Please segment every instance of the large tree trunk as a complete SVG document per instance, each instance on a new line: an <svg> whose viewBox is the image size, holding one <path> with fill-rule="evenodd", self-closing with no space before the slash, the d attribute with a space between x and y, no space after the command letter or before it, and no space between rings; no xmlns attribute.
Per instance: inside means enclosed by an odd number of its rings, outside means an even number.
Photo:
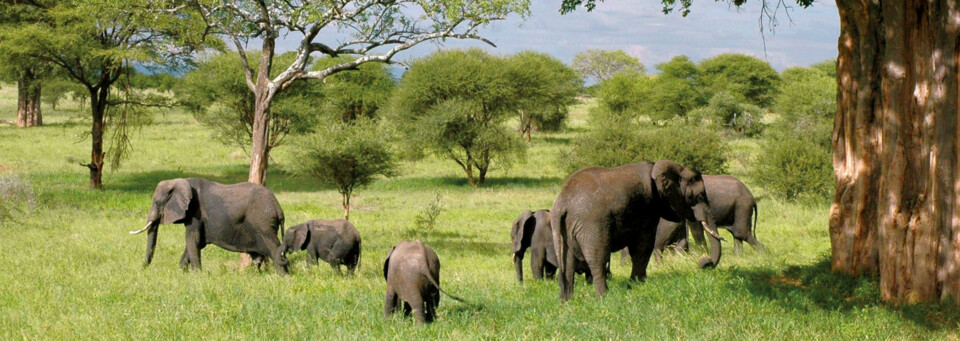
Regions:
<svg viewBox="0 0 960 341"><path fill-rule="evenodd" d="M104 167L103 141L104 127L104 119L107 103L107 98L109 91L109 87L98 87L89 89L91 97L91 112L92 116L91 137L92 146L91 153L91 162L85 165L90 171L90 189L102 189L102 175Z"/></svg>
<svg viewBox="0 0 960 341"><path fill-rule="evenodd" d="M17 82L18 86L17 127L27 127L42 126L42 121L40 96L41 94L41 79L31 71L27 70L19 74Z"/></svg>
<svg viewBox="0 0 960 341"><path fill-rule="evenodd" d="M837 0L841 22L838 64L838 106L833 139L836 192L830 214L830 229L833 270L853 274L878 273L883 300L894 302L912 302L960 299L960 206L960 165L957 161L960 142L960 126L958 122L958 58L960 54L960 21L956 20L960 7L957 1L923 1Z"/></svg>

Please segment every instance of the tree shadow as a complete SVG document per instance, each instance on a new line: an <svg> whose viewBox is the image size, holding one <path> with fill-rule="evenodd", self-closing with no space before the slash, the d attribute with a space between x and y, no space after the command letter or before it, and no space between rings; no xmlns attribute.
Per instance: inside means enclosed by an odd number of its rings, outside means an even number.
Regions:
<svg viewBox="0 0 960 341"><path fill-rule="evenodd" d="M733 291L745 290L752 295L769 300L786 308L801 311L816 309L846 313L851 313L867 307L883 307L896 313L903 318L929 330L941 330L956 327L960 322L960 309L956 309L955 303L947 302L932 304L911 304L893 305L884 303L881 299L878 280L874 277L866 276L855 277L831 271L830 257L825 257L814 264L791 266L783 270L757 268L749 269L731 269L732 275L744 279L743 283L739 281L727 283Z"/></svg>
<svg viewBox="0 0 960 341"><path fill-rule="evenodd" d="M221 167L208 171L187 171L178 169L131 173L116 177L108 187L112 190L132 192L151 192L160 181L178 178L203 178L223 184L233 184L247 181L248 173L248 165L233 165ZM279 169L270 170L266 187L277 193L284 192L313 192L336 189L332 186L322 184L314 179L284 171Z"/></svg>
<svg viewBox="0 0 960 341"><path fill-rule="evenodd" d="M547 143L554 144L569 145L572 141L572 139L567 137L542 137L541 140Z"/></svg>
<svg viewBox="0 0 960 341"><path fill-rule="evenodd" d="M484 183L477 188L524 188L543 187L553 185L562 185L563 178L555 177L541 177L537 178L529 177L494 177L486 179ZM449 176L437 178L442 184L454 186L470 186L465 177L454 177Z"/></svg>

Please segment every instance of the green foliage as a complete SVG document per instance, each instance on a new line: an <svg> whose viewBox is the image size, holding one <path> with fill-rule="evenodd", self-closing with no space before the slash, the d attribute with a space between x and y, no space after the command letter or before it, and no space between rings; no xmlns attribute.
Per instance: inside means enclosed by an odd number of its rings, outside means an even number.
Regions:
<svg viewBox="0 0 960 341"><path fill-rule="evenodd" d="M51 107L52 109L57 110L57 107L61 101L70 97L78 93L85 93L88 91L78 84L65 80L57 78L53 78L42 82L41 102Z"/></svg>
<svg viewBox="0 0 960 341"><path fill-rule="evenodd" d="M717 56L701 61L698 67L700 71L700 77L709 98L720 92L727 92L739 100L761 107L768 107L777 93L780 78L778 73L764 61L751 56L740 54L722 54Z"/></svg>
<svg viewBox="0 0 960 341"><path fill-rule="evenodd" d="M584 79L592 79L598 82L603 82L609 79L618 72L634 72L642 74L645 72L645 68L636 57L631 56L625 52L621 50L608 51L595 49L589 49L575 54L572 64L572 68Z"/></svg>
<svg viewBox="0 0 960 341"><path fill-rule="evenodd" d="M633 116L647 116L655 122L665 121L677 117L685 117L687 113L704 104L699 88L699 72L694 64L688 60L686 56L678 56L667 62L656 66L662 73L651 77L638 72L625 72L617 73L607 80L601 83L598 95L601 99L601 104L610 110Z"/></svg>
<svg viewBox="0 0 960 341"><path fill-rule="evenodd" d="M697 124L688 124L677 122L662 127L638 123L601 107L591 112L591 129L577 138L574 142L571 151L560 156L560 164L569 173L588 166L613 167L643 161L655 161L669 159L707 174L724 174L729 146L726 141L715 131Z"/></svg>
<svg viewBox="0 0 960 341"><path fill-rule="evenodd" d="M365 118L359 118L350 122L337 121L326 124L315 133L306 136L296 141L294 156L290 161L297 172L313 177L322 183L335 185L343 198L343 206L349 216L351 194L355 189L369 185L379 176L391 177L396 175L399 166L398 161L390 146L390 134L378 122Z"/></svg>
<svg viewBox="0 0 960 341"><path fill-rule="evenodd" d="M718 92L712 97L707 105L698 109L690 115L697 120L702 121L706 119L723 127L741 136L753 136L758 135L763 132L764 127L761 121L763 110L755 105L747 103L742 103L735 97L725 92Z"/></svg>
<svg viewBox="0 0 960 341"><path fill-rule="evenodd" d="M396 85L387 65L380 63L366 63L359 66L356 70L340 72L326 78L322 87L323 102L323 116L339 117L344 121L354 120L361 117L372 118L376 117L378 110L385 105ZM312 70L320 70L334 65L348 62L357 58L353 56L342 56L336 58L322 57L313 65Z"/></svg>
<svg viewBox="0 0 960 341"><path fill-rule="evenodd" d="M648 91L651 87L651 79L644 74L637 72L622 72L613 75L611 78L601 83L597 94L599 98L600 105L606 109L613 112L629 116L638 116L643 112L642 103L643 99Z"/></svg>
<svg viewBox="0 0 960 341"><path fill-rule="evenodd" d="M819 70L825 75L834 79L838 78L837 77L837 61L836 57L831 59L825 60L812 65L810 67Z"/></svg>
<svg viewBox="0 0 960 341"><path fill-rule="evenodd" d="M484 182L487 172L493 167L504 167L523 156L526 148L520 140L506 131L505 122L515 114L521 103L518 97L505 60L478 49L441 51L413 62L403 77L393 99L391 121L398 127L413 154L425 152L455 161L464 171L471 185L478 186ZM476 177L473 169L479 173Z"/></svg>
<svg viewBox="0 0 960 341"><path fill-rule="evenodd" d="M568 114L568 107L576 102L576 95L581 85L581 81L574 70L568 67L558 60L544 53L524 51L507 58L506 63L509 68L509 76L513 83L513 87L517 90L516 96L520 102L519 107L521 131L528 133L533 130L556 131L560 129Z"/></svg>
<svg viewBox="0 0 960 341"><path fill-rule="evenodd" d="M787 120L795 120L801 117L812 117L828 119L832 119L836 113L837 107L836 99L837 95L837 84L835 79L822 72L820 68L811 68L795 67L784 70L782 77L783 81L780 91L774 102L774 110L779 114L789 116Z"/></svg>
<svg viewBox="0 0 960 341"><path fill-rule="evenodd" d="M180 103L191 110L198 121L211 128L216 139L223 143L243 147L251 144L255 104L254 94L247 86L240 57L234 53L220 53L201 61L196 69L186 74L174 90ZM301 82L293 83L285 92L277 94L270 109L271 119L269 148L281 146L286 136L308 133L317 125L317 109L323 107L327 102L323 100L320 82ZM277 63L290 62L295 56L292 52L275 57ZM247 53L253 57L257 57L258 53Z"/></svg>
<svg viewBox="0 0 960 341"><path fill-rule="evenodd" d="M831 151L815 141L805 138L786 138L781 136L766 139L762 144L762 149L753 172L753 177L769 191L788 200L798 200L821 201L828 198L833 192L833 169L831 161Z"/></svg>
<svg viewBox="0 0 960 341"><path fill-rule="evenodd" d="M160 73L147 74L130 70L130 85L139 89L154 89L161 92L167 92L171 91L178 86L180 79L172 74L160 72Z"/></svg>
<svg viewBox="0 0 960 341"><path fill-rule="evenodd" d="M32 188L27 181L14 174L0 174L0 226L7 222L20 220L20 216L27 214L36 208L37 201L36 196Z"/></svg>

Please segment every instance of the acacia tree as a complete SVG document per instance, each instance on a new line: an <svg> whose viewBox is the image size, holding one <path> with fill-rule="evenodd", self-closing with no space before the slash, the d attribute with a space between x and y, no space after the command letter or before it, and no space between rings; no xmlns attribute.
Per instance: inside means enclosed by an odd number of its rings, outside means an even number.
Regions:
<svg viewBox="0 0 960 341"><path fill-rule="evenodd" d="M514 87L517 91L515 96L521 100L518 107L521 134L529 143L532 131L536 129L549 129L558 130L561 126L568 113L568 106L576 103L576 95L581 85L581 81L574 70L547 54L530 51L523 51L512 56L506 60L510 75L514 82Z"/></svg>
<svg viewBox="0 0 960 341"><path fill-rule="evenodd" d="M81 165L87 167L90 173L90 188L102 188L102 175L104 167L104 137L109 122L115 127L111 157L114 166L118 165L121 157L129 149L128 126L139 106L159 103L153 100L138 96L128 90L121 94L113 91L131 62L156 63L177 60L173 56L182 51L176 46L194 46L198 40L191 32L202 33L190 20L163 15L139 12L147 0L100 1L96 0L66 0L62 1L9 1L0 3L0 13L15 10L35 12L30 21L0 31L0 42L17 49L21 55L56 66L66 77L82 85L89 94L91 121L91 162Z"/></svg>
<svg viewBox="0 0 960 341"><path fill-rule="evenodd" d="M833 134L833 160L836 188L829 219L833 271L854 274L879 274L881 297L890 302L950 301L960 302L960 171L960 123L957 116L960 108L960 21L956 21L957 0L925 1L868 1L836 0L841 24L837 65L838 105ZM574 9L583 0L565 0L562 9ZM809 6L813 1L797 0L801 6ZM674 5L674 0L662 0L667 5Z"/></svg>
<svg viewBox="0 0 960 341"><path fill-rule="evenodd" d="M572 62L572 66L580 75L584 79L591 78L598 82L602 82L611 78L614 74L624 71L633 71L641 73L645 73L645 67L637 58L629 55L625 52L621 50L616 50L610 51L595 49L589 49L576 54Z"/></svg>
<svg viewBox="0 0 960 341"><path fill-rule="evenodd" d="M198 14L205 21L212 32L223 36L232 43L241 59L247 88L254 94L255 100L249 182L262 184L266 181L269 151L268 144L271 120L270 107L275 96L300 79L322 79L342 71L351 70L367 62L396 63L393 59L396 54L426 41L450 38L487 40L476 34L478 28L487 23L504 18L514 12L525 16L528 11L528 0L462 1L458 0L360 0L302 1L248 0L242 1L220 0L184 0L158 3L155 11L176 13L182 17ZM296 57L290 64L281 66L283 71L272 77L277 38L292 33L301 37L296 49ZM319 70L308 70L313 54L357 57ZM251 61L247 53L252 44L259 44L259 60ZM347 36L341 42L334 39L339 36ZM320 37L329 37L322 43Z"/></svg>
<svg viewBox="0 0 960 341"><path fill-rule="evenodd" d="M15 45L0 38L0 74L6 78L16 79L18 92L17 111L17 118L16 123L18 127L32 127L42 125L41 96L42 78L49 69L45 67L44 62L32 58L24 53ZM33 6L14 1L10 3L0 6L0 31L8 31L23 25L39 20L42 15L43 11Z"/></svg>

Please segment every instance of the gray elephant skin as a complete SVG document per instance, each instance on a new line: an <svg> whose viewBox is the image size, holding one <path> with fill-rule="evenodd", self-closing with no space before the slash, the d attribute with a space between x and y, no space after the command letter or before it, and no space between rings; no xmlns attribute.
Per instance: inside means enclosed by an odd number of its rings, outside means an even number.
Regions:
<svg viewBox="0 0 960 341"><path fill-rule="evenodd" d="M646 276L646 268L653 250L660 218L678 222L684 218L698 221L705 225L711 240L711 255L700 260L700 267L712 267L719 263L721 253L720 244L700 173L670 160L661 160L656 163L644 162L614 168L590 167L579 170L568 178L554 203L551 220L552 228L559 266L560 299L564 301L571 299L573 291L575 264L577 260L585 260L594 275L593 281L595 292L599 297L607 292L605 267L613 251L628 247L632 262L631 280L643 280Z"/></svg>
<svg viewBox="0 0 960 341"><path fill-rule="evenodd" d="M551 229L551 216L549 210L539 210L535 212L528 210L523 212L513 223L511 229L511 235L513 250L513 258L518 282L523 282L523 275L522 262L528 249L530 250L530 263L534 279L553 278L557 270L558 264ZM577 261L575 270L575 274L584 274L587 281L593 281L589 268L585 262Z"/></svg>
<svg viewBox="0 0 960 341"><path fill-rule="evenodd" d="M151 263L156 243L159 224L183 224L186 229L186 245L180 261L181 268L201 269L201 251L207 244L214 244L227 250L249 254L259 268L266 257L273 257L278 274L287 274L287 261L279 250L278 230L282 228L284 221L283 212L274 194L263 186L250 183L226 185L200 178L181 178L162 181L157 185L147 217L147 225L142 229L130 233L137 234L147 231L148 235L144 267Z"/></svg>
<svg viewBox="0 0 960 341"><path fill-rule="evenodd" d="M389 251L383 266L383 272L387 285L384 310L384 316L388 317L395 313L402 301L405 316L409 316L412 311L418 323L429 323L435 319L441 291L453 299L463 302L461 298L449 294L440 288L440 266L439 259L435 252L418 240L400 242Z"/></svg>
<svg viewBox="0 0 960 341"><path fill-rule="evenodd" d="M352 223L343 219L335 220L313 220L291 227L285 232L283 241L280 247L281 252L285 255L290 252L306 250L311 264L316 265L319 258L328 263L338 274L342 275L341 265L346 266L348 273L352 275L359 266L361 257L361 238L359 232Z"/></svg>

